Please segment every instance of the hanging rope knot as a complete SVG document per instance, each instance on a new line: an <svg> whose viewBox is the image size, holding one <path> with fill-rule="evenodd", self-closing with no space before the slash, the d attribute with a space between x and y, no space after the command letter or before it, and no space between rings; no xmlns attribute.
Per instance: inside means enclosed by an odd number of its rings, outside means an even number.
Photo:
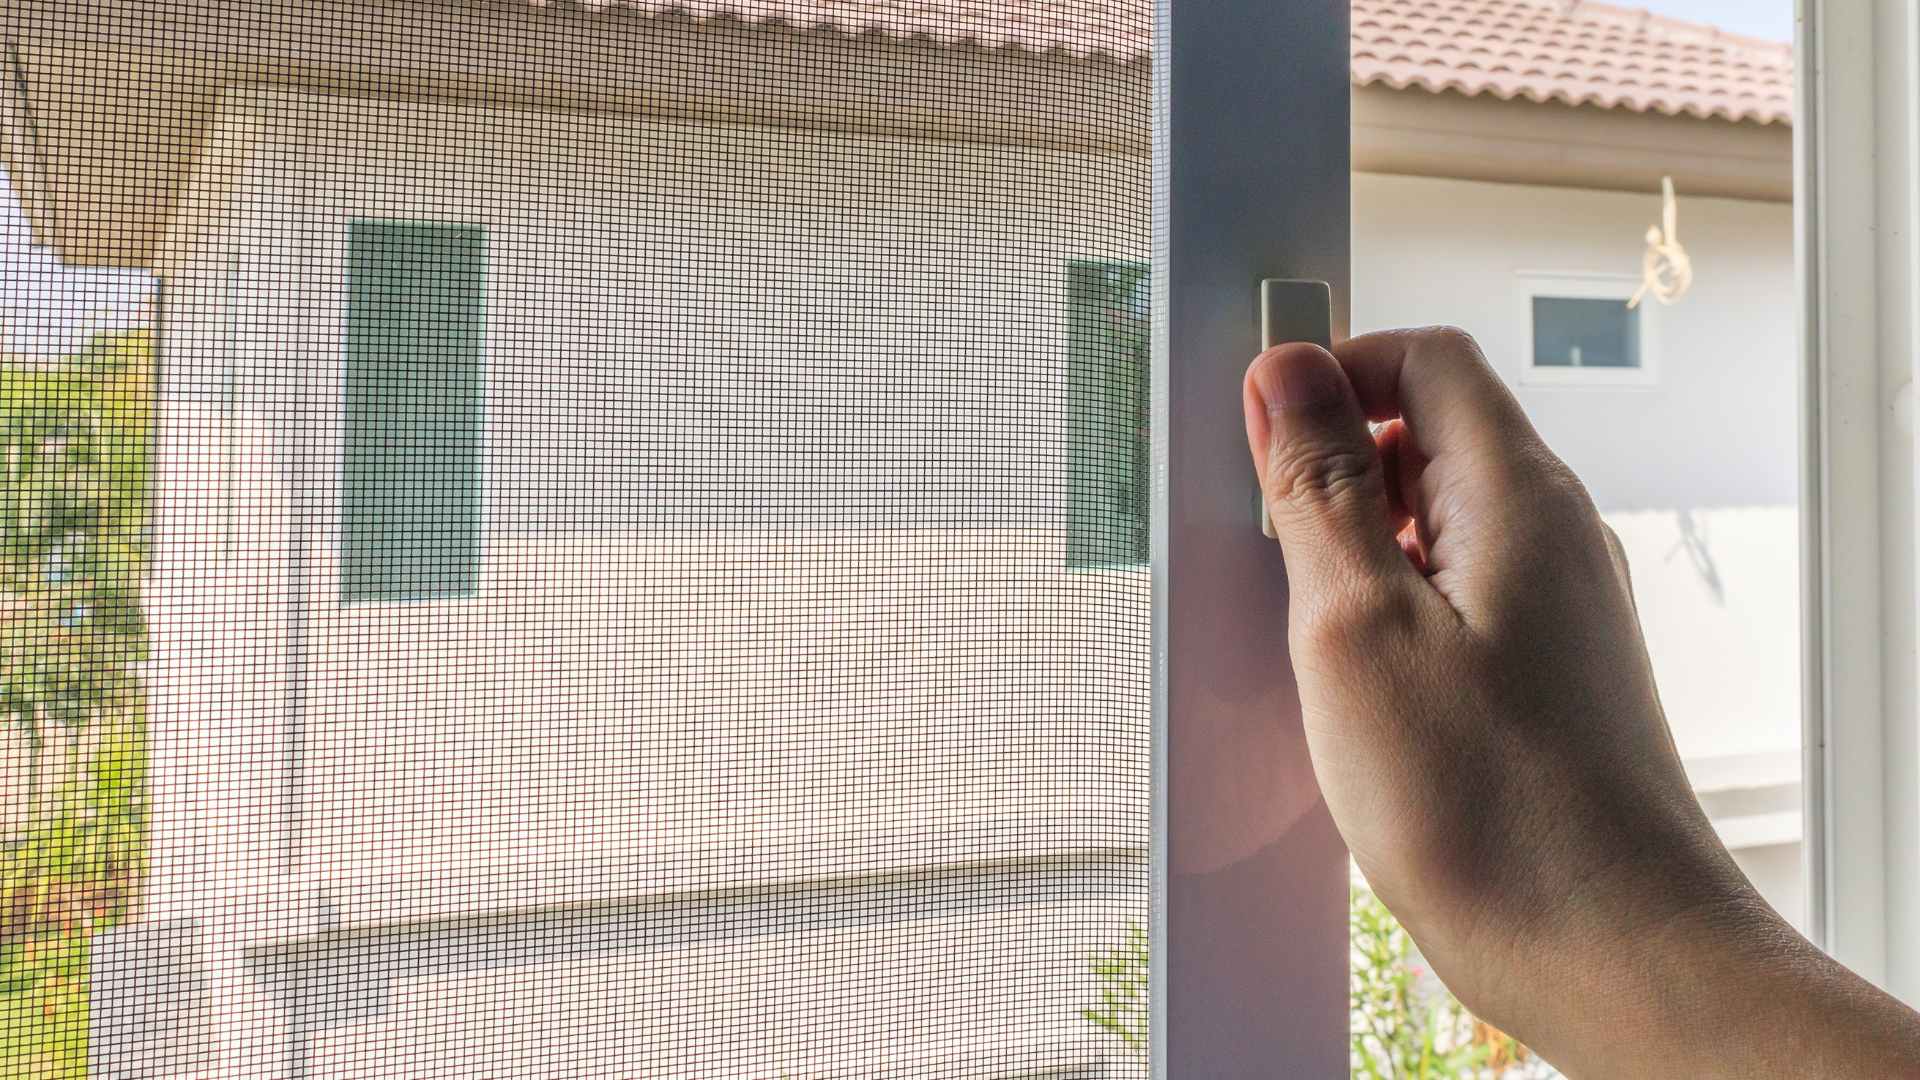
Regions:
<svg viewBox="0 0 1920 1080"><path fill-rule="evenodd" d="M1628 308L1637 308L1649 293L1666 306L1674 303L1688 292L1693 282L1693 270L1690 257L1677 237L1677 200L1671 176L1663 179L1664 209L1664 226L1657 225L1649 228L1646 235L1647 249L1643 259L1643 282L1628 303Z"/></svg>

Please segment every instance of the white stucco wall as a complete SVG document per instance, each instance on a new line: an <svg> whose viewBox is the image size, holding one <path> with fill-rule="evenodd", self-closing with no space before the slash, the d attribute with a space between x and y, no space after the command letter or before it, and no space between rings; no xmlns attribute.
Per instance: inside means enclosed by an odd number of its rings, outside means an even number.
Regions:
<svg viewBox="0 0 1920 1080"><path fill-rule="evenodd" d="M208 924L221 996L249 1014L221 1017L224 1060L249 1077L279 1068L290 1037L315 1076L432 1076L534 1066L544 1033L587 1030L600 1051L550 1054L563 1075L1043 1075L1124 1054L1076 1014L1098 994L1086 964L1145 912L1148 625L1144 571L1070 571L1065 564L1066 262L1146 257L1147 166L1140 160L749 128L237 93L222 113L238 180L205 177L196 194L225 208L176 230L167 327L168 435L156 612L156 768L195 778L164 796L155 860L156 909L202 917L243 896L276 914ZM489 232L483 563L478 595L458 601L341 605L337 577L346 226L364 216L483 224ZM328 928L372 933L366 984L304 1017L266 999L257 945L268 955ZM506 943L560 904L618 922L593 957ZM795 882L822 890L819 905L703 931L729 896L769 895ZM213 536L233 545L223 574L254 589L192 589ZM951 983L919 986L929 949L952 949ZM498 936L463 937L457 920L505 915ZM492 1001L487 1025L447 1003ZM867 991L823 991L823 968ZM742 1034L770 1009L780 1032ZM855 1061L845 1040L872 1031Z"/></svg>
<svg viewBox="0 0 1920 1080"><path fill-rule="evenodd" d="M1791 206L1680 195L1679 233L1697 269L1694 289L1675 306L1653 309L1648 331L1659 361L1653 383L1632 387L1530 385L1523 375L1531 344L1516 278L1521 274L1638 275L1646 228L1660 219L1659 196L1360 174L1354 184L1354 331L1438 323L1458 324L1474 334L1551 446L1579 473L1627 549L1641 618L1674 738L1700 784L1739 795L1705 797L1711 812L1727 803L1722 831L1731 843L1762 843L1740 857L1758 886L1785 912L1801 912L1804 889L1797 859L1798 795L1791 777L1800 742L1795 294Z"/></svg>
<svg viewBox="0 0 1920 1080"><path fill-rule="evenodd" d="M1522 271L1639 276L1646 229L1660 220L1659 193L1630 194L1361 174L1354 184L1354 324L1356 332L1398 325L1458 324L1475 334L1554 448L1583 477L1604 512L1794 505L1797 497L1797 395L1792 208L1786 204L1680 196L1679 233L1695 264L1693 291L1675 306L1658 310L1659 381L1647 388L1540 387L1523 385L1519 377L1530 348L1513 281Z"/></svg>

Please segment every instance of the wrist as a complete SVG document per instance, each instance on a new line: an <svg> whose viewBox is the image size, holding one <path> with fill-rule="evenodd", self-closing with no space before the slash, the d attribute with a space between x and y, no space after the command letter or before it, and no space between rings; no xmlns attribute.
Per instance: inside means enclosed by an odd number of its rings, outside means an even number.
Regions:
<svg viewBox="0 0 1920 1080"><path fill-rule="evenodd" d="M1744 1055L1763 1049L1779 1032L1779 1021L1766 1015L1783 959L1807 943L1742 880L1740 887L1681 908L1620 946L1616 964L1598 969L1609 985L1595 990L1588 1021L1575 1027L1582 1039L1571 1075L1734 1077L1784 1074L1756 1069Z"/></svg>
<svg viewBox="0 0 1920 1080"><path fill-rule="evenodd" d="M1637 874L1612 871L1592 877L1610 887L1567 900L1523 937L1529 976L1515 981L1499 1004L1508 1019L1500 1025L1573 1077L1758 1075L1750 1071L1721 1071L1733 1061L1726 1052L1734 1031L1754 1018L1746 990L1772 980L1763 969L1778 961L1788 943L1806 944L1757 894L1722 851L1697 860L1664 859Z"/></svg>
<svg viewBox="0 0 1920 1080"><path fill-rule="evenodd" d="M1825 955L1768 906L1743 879L1720 897L1683 907L1587 964L1584 975L1568 975L1563 993L1540 995L1554 1016L1541 1052L1571 1077L1686 1077L1712 1080L1767 1076L1920 1076L1920 1017Z"/></svg>

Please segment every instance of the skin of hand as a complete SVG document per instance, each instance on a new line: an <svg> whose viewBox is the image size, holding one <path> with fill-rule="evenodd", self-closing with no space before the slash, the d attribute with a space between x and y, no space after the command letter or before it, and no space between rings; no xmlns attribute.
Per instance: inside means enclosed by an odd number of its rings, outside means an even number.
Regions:
<svg viewBox="0 0 1920 1080"><path fill-rule="evenodd" d="M1248 371L1243 390L1249 442L1290 580L1288 637L1314 771L1334 819L1366 878L1462 1002L1575 1077L1920 1076L1920 1016L1826 957L1769 908L1728 855L1692 793L1658 698L1621 548L1575 475L1549 450L1468 334L1442 328L1363 335L1328 351L1300 343L1263 352Z"/></svg>

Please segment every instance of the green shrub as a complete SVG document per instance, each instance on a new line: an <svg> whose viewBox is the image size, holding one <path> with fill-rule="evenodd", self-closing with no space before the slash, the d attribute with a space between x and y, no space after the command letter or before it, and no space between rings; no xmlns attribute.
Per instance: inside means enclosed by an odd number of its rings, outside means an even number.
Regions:
<svg viewBox="0 0 1920 1080"><path fill-rule="evenodd" d="M145 702L136 667L147 651L140 589L148 559L153 429L153 349L148 331L99 334L81 355L55 365L0 365L0 717L27 746L24 819L0 835L0 1076L84 1076L87 938L130 914L143 873L147 810Z"/></svg>
<svg viewBox="0 0 1920 1080"><path fill-rule="evenodd" d="M1460 1080L1500 1074L1487 1068L1502 1048L1496 1041L1476 1038L1476 1025L1470 1013L1439 985L1425 986L1410 936L1371 891L1353 884L1349 903L1351 1076L1370 1080Z"/></svg>
<svg viewBox="0 0 1920 1080"><path fill-rule="evenodd" d="M1148 938L1146 931L1136 924L1128 926L1125 941L1093 961L1092 969L1100 987L1100 1004L1081 1011L1082 1017L1121 1042L1129 1054L1143 1060L1146 1056L1149 1017Z"/></svg>
<svg viewBox="0 0 1920 1080"><path fill-rule="evenodd" d="M1502 1075L1525 1052L1500 1033L1477 1023L1464 1007L1436 984L1426 985L1411 939L1372 892L1355 884L1350 891L1350 1064L1353 1077L1371 1080L1478 1080ZM1101 995L1098 1005L1081 1010L1082 1017L1121 1043L1129 1055L1144 1060L1147 1052L1149 947L1145 930L1136 924L1128 926L1124 942L1093 960L1092 969Z"/></svg>

